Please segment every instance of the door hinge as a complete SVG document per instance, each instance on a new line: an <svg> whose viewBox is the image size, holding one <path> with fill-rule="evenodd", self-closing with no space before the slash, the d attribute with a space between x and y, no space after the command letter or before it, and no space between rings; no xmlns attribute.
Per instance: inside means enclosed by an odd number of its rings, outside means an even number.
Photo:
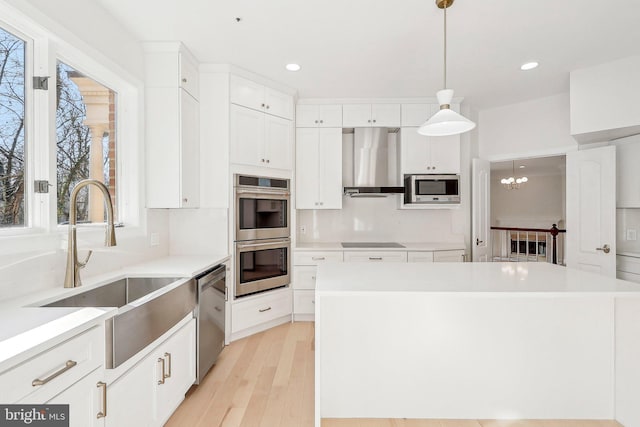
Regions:
<svg viewBox="0 0 640 427"><path fill-rule="evenodd" d="M51 186L47 180L35 180L34 183L34 192L37 193L48 193L49 191L49 187Z"/></svg>
<svg viewBox="0 0 640 427"><path fill-rule="evenodd" d="M33 79L33 88L36 90L48 90L48 81L49 77L47 76L34 76Z"/></svg>

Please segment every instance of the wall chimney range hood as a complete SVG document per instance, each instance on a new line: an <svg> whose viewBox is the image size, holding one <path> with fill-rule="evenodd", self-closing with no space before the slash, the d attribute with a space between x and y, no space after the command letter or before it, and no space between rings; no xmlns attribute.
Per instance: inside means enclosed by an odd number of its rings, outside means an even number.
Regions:
<svg viewBox="0 0 640 427"><path fill-rule="evenodd" d="M389 139L389 128L355 128L354 133L352 157L352 170L344 171L350 185L344 187L344 194L353 197L385 197L390 194L403 194L405 188L393 185L393 178L390 173L389 162L395 160L390 156Z"/></svg>

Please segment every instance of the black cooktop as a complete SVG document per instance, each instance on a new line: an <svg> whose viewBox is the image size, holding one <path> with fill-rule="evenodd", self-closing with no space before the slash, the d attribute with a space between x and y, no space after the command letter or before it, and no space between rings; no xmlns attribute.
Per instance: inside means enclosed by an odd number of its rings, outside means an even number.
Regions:
<svg viewBox="0 0 640 427"><path fill-rule="evenodd" d="M405 246L395 242L342 242L342 247L345 248L404 248Z"/></svg>

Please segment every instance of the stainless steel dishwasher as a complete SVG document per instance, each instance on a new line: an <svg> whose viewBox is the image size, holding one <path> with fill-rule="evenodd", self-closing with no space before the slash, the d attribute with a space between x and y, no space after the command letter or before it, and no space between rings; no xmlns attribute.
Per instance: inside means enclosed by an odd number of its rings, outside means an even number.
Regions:
<svg viewBox="0 0 640 427"><path fill-rule="evenodd" d="M227 300L226 265L219 265L196 277L198 293L198 303L196 311L197 327L197 343L196 384L199 384L212 366L225 345L225 304Z"/></svg>

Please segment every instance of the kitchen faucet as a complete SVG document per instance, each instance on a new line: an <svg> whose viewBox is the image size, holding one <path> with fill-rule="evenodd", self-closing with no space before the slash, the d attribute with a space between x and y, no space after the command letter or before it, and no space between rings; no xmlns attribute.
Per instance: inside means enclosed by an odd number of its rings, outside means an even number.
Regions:
<svg viewBox="0 0 640 427"><path fill-rule="evenodd" d="M80 181L73 189L70 196L69 223L68 250L66 271L64 283L64 288L71 288L81 286L81 281L79 273L80 269L85 267L93 251L88 252L87 256L83 262L78 261L76 230L77 217L76 209L77 195L82 188L93 185L99 188L102 192L107 209L107 224L105 238L105 247L116 246L114 223L113 207L110 195L107 187L100 181L93 179L86 179Z"/></svg>

